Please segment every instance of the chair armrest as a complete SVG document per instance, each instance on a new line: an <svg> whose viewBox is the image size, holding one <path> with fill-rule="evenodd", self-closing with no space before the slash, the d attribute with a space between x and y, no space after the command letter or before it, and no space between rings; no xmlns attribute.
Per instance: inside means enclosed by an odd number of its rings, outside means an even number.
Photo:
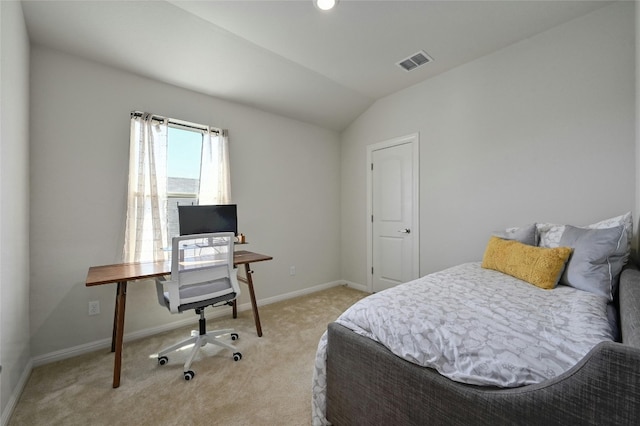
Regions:
<svg viewBox="0 0 640 426"><path fill-rule="evenodd" d="M164 283L167 282L165 278L166 277L160 277L155 279L156 289L158 301L158 303L162 306L166 308L170 308L165 298L164 293Z"/></svg>

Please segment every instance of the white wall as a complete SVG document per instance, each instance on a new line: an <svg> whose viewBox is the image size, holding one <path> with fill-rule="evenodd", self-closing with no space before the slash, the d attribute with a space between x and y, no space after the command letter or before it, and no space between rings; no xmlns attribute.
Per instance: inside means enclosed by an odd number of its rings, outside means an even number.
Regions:
<svg viewBox="0 0 640 426"><path fill-rule="evenodd" d="M420 134L420 221L421 275L462 262L480 260L491 230L543 221L582 225L635 209L634 94L635 90L634 29L633 2L612 5L484 57L378 101L342 133L342 278L352 282L366 284L366 145L416 132Z"/></svg>
<svg viewBox="0 0 640 426"><path fill-rule="evenodd" d="M0 162L0 359L2 366L0 385L0 410L3 425L8 417L30 369L29 318L29 183L28 168L29 48L29 42L20 3L1 1L0 7Z"/></svg>
<svg viewBox="0 0 640 426"><path fill-rule="evenodd" d="M32 356L37 357L111 337L115 285L88 288L84 285L88 266L121 262L125 214L129 143L129 111L140 110L229 129L233 201L238 204L239 230L245 233L250 244L247 249L272 255L275 260L254 265L257 299L262 300L300 291L339 280L339 138L337 133L300 122L157 82L45 48L33 46L31 60L31 171L32 177L31 226L31 306ZM170 314L157 304L154 284L149 281L129 284L124 333L131 333L186 318ZM100 300L102 315L88 317L87 305L90 300ZM297 275L289 276L289 266L296 266ZM248 303L248 297L245 290L240 303ZM269 324L263 324L264 332L268 334Z"/></svg>

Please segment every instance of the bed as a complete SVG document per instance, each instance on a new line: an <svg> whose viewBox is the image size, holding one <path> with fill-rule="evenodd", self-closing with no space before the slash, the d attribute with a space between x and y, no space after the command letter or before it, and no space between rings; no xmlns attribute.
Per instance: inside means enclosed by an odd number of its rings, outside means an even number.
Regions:
<svg viewBox="0 0 640 426"><path fill-rule="evenodd" d="M630 213L585 227L577 227L542 224L509 230L513 234L492 236L482 261L462 264L370 296L355 304L332 323L318 345L313 386L313 424L493 425L508 424L637 424L640 418L640 271L627 262L631 232ZM553 287L530 284L537 276L512 271L530 260L530 251L559 254L562 247L571 248L561 270L552 273ZM498 268L487 267L493 240L497 246ZM595 288L583 280L586 270L590 279L603 271ZM602 250L608 253L602 262Z"/></svg>

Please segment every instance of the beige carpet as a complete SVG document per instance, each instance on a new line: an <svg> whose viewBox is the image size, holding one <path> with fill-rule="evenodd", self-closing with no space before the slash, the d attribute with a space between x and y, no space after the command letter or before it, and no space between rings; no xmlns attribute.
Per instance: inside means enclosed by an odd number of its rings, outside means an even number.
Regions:
<svg viewBox="0 0 640 426"><path fill-rule="evenodd" d="M234 363L230 351L211 347L203 348L191 368L197 373L193 381L184 381L182 371L186 351L170 355L170 363L161 367L149 355L189 335L190 328L183 328L132 342L125 342L121 386L112 390L113 356L108 349L35 368L16 407L9 425L272 425L306 425L310 423L311 409L311 386L314 357L318 341L328 324L348 307L367 294L341 286L309 295L261 307L260 312L264 337L257 337L251 311L240 312L237 319L219 318L208 322L208 328L235 328L241 338L233 343L243 355L242 360ZM198 318L194 313L184 313L193 316L194 329Z"/></svg>

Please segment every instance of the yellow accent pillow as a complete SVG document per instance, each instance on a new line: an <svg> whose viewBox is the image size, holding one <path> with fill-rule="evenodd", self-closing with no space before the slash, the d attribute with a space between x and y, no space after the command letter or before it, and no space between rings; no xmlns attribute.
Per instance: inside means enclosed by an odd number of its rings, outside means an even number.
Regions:
<svg viewBox="0 0 640 426"><path fill-rule="evenodd" d="M514 240L506 240L493 236L490 240L483 256L482 267L498 271L520 279L544 289L553 289L560 279L572 251L570 247L546 248L526 245Z"/></svg>

